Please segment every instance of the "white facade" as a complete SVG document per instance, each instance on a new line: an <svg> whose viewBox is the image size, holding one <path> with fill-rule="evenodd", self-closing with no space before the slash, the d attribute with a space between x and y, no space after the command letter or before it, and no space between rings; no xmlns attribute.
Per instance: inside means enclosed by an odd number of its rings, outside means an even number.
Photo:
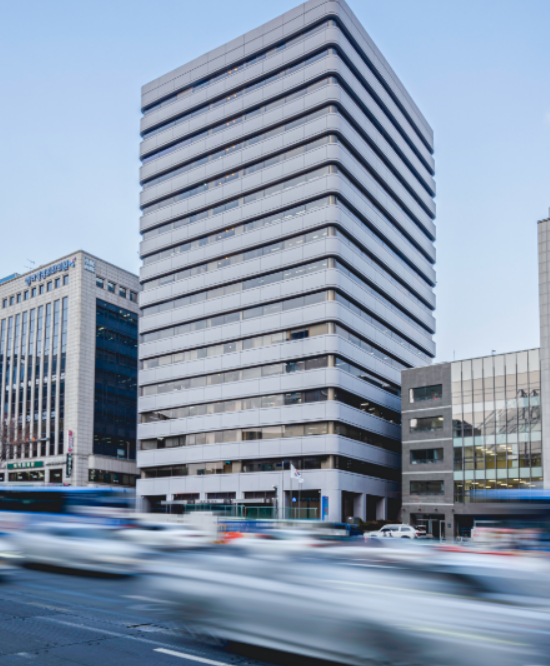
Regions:
<svg viewBox="0 0 550 666"><path fill-rule="evenodd" d="M96 313L98 300L114 305L115 309L138 314L138 294L140 287L137 276L83 251L78 251L26 273L0 283L0 403L1 467L0 480L9 484L34 483L63 483L75 485L96 485L90 479L105 483L108 478L105 472L116 474L113 484L136 477L136 461L94 454L94 407L96 388ZM104 472L101 477L94 473L96 469Z"/></svg>
<svg viewBox="0 0 550 666"><path fill-rule="evenodd" d="M142 472L137 494L157 509L170 502L258 505L275 502L280 509L303 508L299 515L337 520L351 516L384 516L400 491L400 370L429 363L434 355L434 225L433 136L428 124L344 1L313 0L146 85L142 92L142 243L139 399L138 464ZM290 463L300 470L304 483L291 485Z"/></svg>

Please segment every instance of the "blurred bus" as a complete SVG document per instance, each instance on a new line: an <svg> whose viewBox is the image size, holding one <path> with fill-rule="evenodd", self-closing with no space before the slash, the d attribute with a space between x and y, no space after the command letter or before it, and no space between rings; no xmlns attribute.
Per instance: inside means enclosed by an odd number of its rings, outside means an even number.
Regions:
<svg viewBox="0 0 550 666"><path fill-rule="evenodd" d="M97 524L123 524L129 521L135 509L135 490L124 488L94 488L28 486L24 487L0 486L0 531L9 531L22 528L37 522L47 522L60 520L81 522L88 521Z"/></svg>

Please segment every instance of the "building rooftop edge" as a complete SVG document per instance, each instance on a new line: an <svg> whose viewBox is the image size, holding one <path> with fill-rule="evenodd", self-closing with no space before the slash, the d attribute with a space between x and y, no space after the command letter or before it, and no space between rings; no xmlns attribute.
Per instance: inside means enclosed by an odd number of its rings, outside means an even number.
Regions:
<svg viewBox="0 0 550 666"><path fill-rule="evenodd" d="M4 286L17 279L22 278L30 274L31 275L41 270L42 268L58 262L58 261L79 253L85 254L85 255L98 260L126 273L137 279L139 281L139 275L131 272L111 262L86 251L82 249L79 249L72 252L66 253L54 260L43 263L24 273L18 274L16 276L5 282L0 283L0 286Z"/></svg>
<svg viewBox="0 0 550 666"><path fill-rule="evenodd" d="M142 103L145 95L173 80L208 62L212 56L219 57L223 48L233 43L235 49L238 43L243 44L248 40L256 39L262 31L266 34L284 24L286 20L291 21L297 18L300 14L304 15L323 5L335 5L326 12L325 19L331 14L338 19L339 9L354 23L373 50L375 57L379 59L379 63L373 62L374 66L385 79L384 71L405 97L431 136L430 141L433 141L433 129L397 74L369 34L346 0L306 0L293 8L266 21L262 24L251 29L204 53L167 72L152 79L141 86ZM309 23L316 23L320 16L313 16ZM308 23L302 27L307 28Z"/></svg>
<svg viewBox="0 0 550 666"><path fill-rule="evenodd" d="M449 364L481 359L493 357L502 356L509 354L515 354L524 352L535 351L540 351L540 346L538 347L516 350L509 351L496 354L487 354L482 356L470 357L459 359L452 361L442 361L423 366L419 366L412 368L407 368L401 372L409 372L421 369L435 367L433 366L440 365Z"/></svg>

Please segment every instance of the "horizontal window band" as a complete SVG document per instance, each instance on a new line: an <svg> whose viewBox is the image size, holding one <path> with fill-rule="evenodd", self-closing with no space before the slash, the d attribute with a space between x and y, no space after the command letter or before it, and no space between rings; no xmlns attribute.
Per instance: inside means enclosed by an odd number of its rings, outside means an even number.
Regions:
<svg viewBox="0 0 550 666"><path fill-rule="evenodd" d="M347 206L343 200L333 195L329 195L297 206L281 210L275 213L257 218L222 229L204 236L200 236L181 244L173 246L157 252L143 256L144 265L182 254L235 236L243 234L308 213L323 207L335 205L342 209L357 224L407 269L415 271L415 275L425 281L425 277L418 272L403 254L394 249L378 231L372 228ZM368 262L381 268L390 281L401 289L405 288L407 292L419 305L431 311L433 307L418 296L400 275L397 280L383 261L379 259L375 252L365 252L353 243L352 244L363 255L369 255ZM157 236L196 222L204 218L196 216L189 218L184 218L143 233L143 241L148 240Z"/></svg>
<svg viewBox="0 0 550 666"><path fill-rule="evenodd" d="M187 110L176 117L156 125L143 131L141 136L145 139L163 132L189 119L205 113L255 90L303 69L318 60L331 55L337 55L349 69L352 75L398 132L407 145L431 176L433 173L433 169L422 153L409 136L380 97L367 82L347 57L338 44L333 44L314 55L298 61L274 73L270 73L243 87L227 91L220 98L191 110ZM352 89L350 92L353 98L358 101L363 110L381 133L399 153L403 159L402 151L398 149L390 134L371 111L365 107L362 101ZM405 157L406 162L418 179L416 170ZM425 145L425 141L422 137L421 142ZM427 149L431 154L431 148ZM344 84L346 88L350 87Z"/></svg>
<svg viewBox="0 0 550 666"><path fill-rule="evenodd" d="M333 435L345 437L386 450L397 453L401 453L401 447L399 441L390 439L345 423L337 422L308 422L303 424L273 425L193 433L176 436L162 437L141 440L140 450L154 450L179 447L226 443L242 441L257 441L283 438L316 436L321 435Z"/></svg>
<svg viewBox="0 0 550 666"><path fill-rule="evenodd" d="M334 164L329 164L276 183L267 187L264 187L234 199L229 200L214 207L210 207L192 215L178 218L162 225L153 230L143 232L143 240L147 239L156 235L159 229L171 230L226 212L235 208L243 207L252 202L263 199L323 177L330 174L338 174L347 185L362 198L367 200L369 206L374 206L377 212L384 220L407 244L423 260L431 263L432 259L424 253L414 241L402 231L400 227L386 215L384 211L377 206L376 202L370 201L341 168ZM407 262L426 282L426 278L409 259ZM379 231L377 235L381 235Z"/></svg>
<svg viewBox="0 0 550 666"><path fill-rule="evenodd" d="M337 113L336 107L329 105L303 116L242 140L215 151L199 157L183 165L179 165L161 174L148 179L143 182L144 191L160 183L209 163L217 161L222 158L233 153L247 148L301 126L330 113Z"/></svg>
<svg viewBox="0 0 550 666"><path fill-rule="evenodd" d="M376 170L362 156L352 152L345 136L336 133L295 144L283 151L270 153L268 158L242 165L237 169L210 179L206 182L185 188L177 192L172 192L159 200L142 204L141 209L146 213L194 196L199 193L211 190L233 180L241 178L310 151L327 144L338 144L344 152L373 178L398 208L420 228L424 230L424 224L406 202L380 176ZM238 151L311 122L330 113L337 114L337 107L333 105L324 107L304 116L222 149L195 159L185 165L176 167L143 183L145 189L170 179ZM433 214L413 193L413 199L432 220ZM400 180L400 184L411 194L409 186Z"/></svg>
<svg viewBox="0 0 550 666"><path fill-rule="evenodd" d="M354 162L358 163L360 169L368 171L362 163L345 145L343 141L334 134L329 134L278 153L274 153L260 161L255 162L195 185L188 187L177 193L171 193L160 200L142 205L143 215L147 215L156 210L160 210L242 178L325 146L335 144ZM359 188L353 181L357 176L350 177L342 167L333 164L329 172L341 174L361 197L365 196L376 209L378 213L427 259L432 261L419 244L410 236L404 232L400 224L390 217L379 201L369 193L367 188ZM296 181L299 175L294 177L243 195L234 200L239 207L259 198L264 198L278 192L295 186L303 181ZM418 217L395 195L391 189L381 186L385 194L403 215L426 235L425 227ZM312 178L307 176L305 183ZM313 172L305 172L305 176Z"/></svg>
<svg viewBox="0 0 550 666"><path fill-rule="evenodd" d="M188 110L180 114L175 118L160 123L151 128L144 130L141 134L144 139L150 138L190 119L226 104L238 98L294 73L335 52L334 48L328 47L315 54L282 69L275 73L271 73L243 87L232 91L228 91L222 96L215 100L192 110Z"/></svg>
<svg viewBox="0 0 550 666"><path fill-rule="evenodd" d="M403 290L399 283L350 240L336 227L329 226L245 251L232 254L165 275L161 277L143 281L144 290L158 287L201 274L287 250L329 237L335 237L344 242L379 272L408 296L417 301L416 297L408 291ZM433 334L434 332L418 319L411 316L404 306L392 299L388 298L382 288L371 281L356 274L354 269L351 270L338 259L335 259L334 266L364 288L373 296L399 315L407 320L411 325L424 334ZM160 303L142 308L142 316L147 316L180 307L186 304L191 296L164 301ZM198 293L206 294L203 300L216 297L216 288ZM233 283L235 285L241 284L244 291L249 280ZM228 285L225 289L232 293ZM425 309L424 304L420 303Z"/></svg>
<svg viewBox="0 0 550 666"><path fill-rule="evenodd" d="M257 143L280 133L308 123L327 113L341 114L350 123L402 185L422 208L429 217L433 219L433 213L399 170L380 148L348 112L345 107L340 108L340 104L335 102L307 114L295 117L283 124L258 134L253 134L237 142L218 148L214 153L196 158L190 163L170 169L169 171L145 180L143 184L145 188L168 179L231 153ZM179 150L208 136L217 134L222 131L295 100L327 85L341 85L337 77L332 76L319 80L284 97L279 98L244 114L225 121L221 124L188 136L142 157L143 164ZM393 192L380 177L377 169L373 168L360 156L355 156L384 189L394 198ZM411 165L405 160L404 164L407 170L412 170L414 176L418 179ZM404 156L396 151L398 158L403 162ZM434 193L428 189L428 194L433 197ZM426 186L422 181L421 186L426 190Z"/></svg>
<svg viewBox="0 0 550 666"><path fill-rule="evenodd" d="M144 107L142 111L145 116L161 108L187 96L210 85L226 78L280 52L293 45L300 42L321 31L336 24L331 20L328 20L298 35L257 53L251 57L232 64L230 68L210 76L169 95L164 98Z"/></svg>
<svg viewBox="0 0 550 666"><path fill-rule="evenodd" d="M221 186L275 165L305 154L328 144L337 144L338 140L335 135L330 134L277 153L273 153L263 160L257 161L188 188L152 203L148 203L141 206L143 214L148 214L152 211L161 209L205 192L213 190Z"/></svg>
<svg viewBox="0 0 550 666"><path fill-rule="evenodd" d="M275 302L201 319L174 327L163 328L141 334L141 342L147 342L189 332L249 319L329 300L327 296L328 292L321 292L322 296L318 292ZM378 317L374 317L366 310L354 304L347 298L336 292L337 296L335 299L357 314L376 328L380 330L393 339L399 344L429 363L432 358L418 346L410 342L400 334L390 328ZM284 271L285 279L313 273L319 270L326 270L328 266L328 260L323 260ZM216 297L221 297L227 294L241 292L233 284L226 287L216 288ZM253 288L267 284L271 284L264 275L259 283L260 278L254 278L249 281ZM202 296L194 301L192 297L183 297L179 300L182 306L205 300ZM273 277L273 282L279 281ZM258 284L252 281L258 279Z"/></svg>
<svg viewBox="0 0 550 666"><path fill-rule="evenodd" d="M265 59L273 56L292 45L303 41L317 33L327 29L336 27L341 30L355 51L371 71L407 120L427 150L433 154L433 148L423 135L422 131L418 129L417 123L411 116L385 79L359 46L356 41L349 33L345 26L335 18L324 22L298 35L259 52L250 58L233 63L231 67L202 80L197 81L192 85L171 94L164 98L144 107L143 114L147 115L192 93L236 73ZM404 132L379 96L365 81L366 86L369 92L399 131ZM355 71L354 67L348 62L349 66ZM411 143L408 138L405 133L406 140Z"/></svg>
<svg viewBox="0 0 550 666"><path fill-rule="evenodd" d="M189 377L183 379L160 383L141 385L140 390L140 396L147 396L165 394L216 385L282 375L328 367L329 360L327 355L322 356L303 358L297 360L236 369L223 372Z"/></svg>
<svg viewBox="0 0 550 666"><path fill-rule="evenodd" d="M375 358L399 371L411 367L404 364L338 324L327 322L284 331L270 333L253 337L229 341L205 347L201 347L143 359L140 366L143 370L215 356L291 341L334 333L362 349ZM391 392L391 386L397 386L379 376L380 387Z"/></svg>
<svg viewBox="0 0 550 666"><path fill-rule="evenodd" d="M172 274L178 279L184 279L193 275L214 270L292 248L328 236L335 236L344 242L401 291L431 315L431 309L412 291L400 281L395 279L391 273L386 269L383 263L376 259L374 253L368 253L364 251L342 231L337 226L329 226L297 235L291 236L279 241L229 255L187 268ZM175 257L180 255L236 235L241 235L265 226L265 220L258 221L237 225L220 233L211 234L202 238L154 253L145 258L144 265L149 265L153 262ZM142 310L143 316L175 307L167 305L170 301L153 306L145 306ZM164 277L143 280L146 289L160 285ZM403 309L398 305L399 310Z"/></svg>
<svg viewBox="0 0 550 666"><path fill-rule="evenodd" d="M312 92L336 81L335 77L323 77L305 86L295 89L284 96L273 99L266 103L247 111L241 115L236 116L226 119L222 122L177 139L176 141L162 147L154 149L141 157L142 164L145 164L190 145L208 136L215 135L248 120L290 103ZM292 119L298 121L303 117L299 116Z"/></svg>
<svg viewBox="0 0 550 666"><path fill-rule="evenodd" d="M144 266L164 259L176 257L180 255L224 240L260 229L285 219L289 219L298 215L304 214L309 211L316 210L329 204L330 197L323 197L300 207L301 211L293 213L294 209L290 209L284 217L278 214L240 224L167 248L144 257ZM255 257L247 253L256 252L263 248L268 248L275 244L272 243L238 253L243 255L243 260ZM299 238L311 232L306 232L304 234L294 235L289 238ZM236 255L223 255L227 257Z"/></svg>
<svg viewBox="0 0 550 666"><path fill-rule="evenodd" d="M400 386L383 381L368 371L356 365L337 355L324 355L313 357L305 357L294 360L235 369L223 372L189 377L168 382L141 385L140 390L140 395L145 396L171 393L184 390L267 377L279 376L323 368L335 367L395 395L400 396Z"/></svg>
<svg viewBox="0 0 550 666"><path fill-rule="evenodd" d="M206 415L265 408L332 401L336 401L364 412L395 425L400 425L401 421L400 414L390 409L376 404L366 399L341 389L329 388L290 392L197 404L180 407L147 411L140 414L142 423L147 423Z"/></svg>
<svg viewBox="0 0 550 666"><path fill-rule="evenodd" d="M290 463L298 470L339 470L400 483L401 479L400 470L338 455L324 455L320 456L296 457L269 459L227 461L191 463L178 465L151 467L142 467L142 479L170 477L180 477L200 475L266 472L281 472L290 469Z"/></svg>
<svg viewBox="0 0 550 666"><path fill-rule="evenodd" d="M143 313L144 317L229 295L242 292L259 287L277 283L329 268L336 269L354 281L363 289L389 309L394 312L422 334L428 338L433 333L426 326L421 325L401 308L397 306L384 295L381 290L374 289L368 282L360 278L346 267L338 260L331 257L327 257L313 262L298 265L281 270L252 277L247 280L236 282L229 282L224 286L196 292L154 305L143 307ZM194 275L202 274L204 268L208 269L208 265L202 265L173 274L145 284L151 284L155 287L171 284L177 279L186 279ZM316 240L324 237L325 230L308 233ZM215 270L224 266L219 266L217 262L212 262ZM383 322L382 316L378 313L375 318ZM231 265L229 256L226 265Z"/></svg>

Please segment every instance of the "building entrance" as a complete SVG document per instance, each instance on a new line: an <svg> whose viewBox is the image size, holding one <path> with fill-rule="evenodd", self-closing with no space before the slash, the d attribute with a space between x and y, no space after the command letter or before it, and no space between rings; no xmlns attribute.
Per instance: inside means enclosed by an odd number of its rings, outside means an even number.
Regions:
<svg viewBox="0 0 550 666"><path fill-rule="evenodd" d="M426 535L435 539L441 540L445 540L446 536L446 532L445 517L440 514L411 514L411 521L413 526L426 529Z"/></svg>

